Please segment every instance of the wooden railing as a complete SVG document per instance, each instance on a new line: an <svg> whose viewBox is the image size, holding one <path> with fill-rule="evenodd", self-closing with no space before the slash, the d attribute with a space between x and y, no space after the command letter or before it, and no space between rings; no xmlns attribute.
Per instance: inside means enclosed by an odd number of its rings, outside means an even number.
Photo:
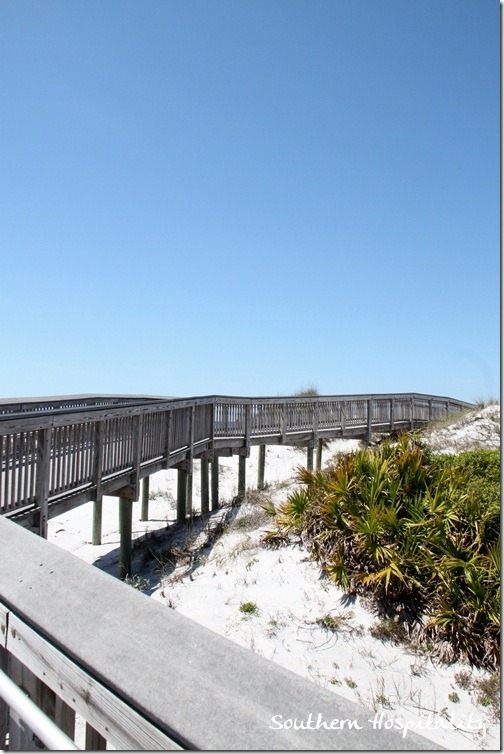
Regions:
<svg viewBox="0 0 504 754"><path fill-rule="evenodd" d="M0 669L29 694L32 701L73 741L81 730L79 745L91 750L105 750L107 743L120 750L166 750L182 748L196 750L374 750L430 750L439 748L410 731L406 737L387 726L372 727L373 712L287 670L201 626L3 517L0 521L0 551L3 557L0 572ZM0 681L0 749L24 751L41 748L30 729L31 717L21 718L2 701L2 685ZM304 729L294 728L292 720L305 721Z"/></svg>
<svg viewBox="0 0 504 754"><path fill-rule="evenodd" d="M329 396L273 398L243 398L212 396L182 399L82 396L11 402L3 401L0 405L0 513L43 529L44 522L61 511L115 492L129 485L138 492L139 480L157 471L185 463L191 465L194 458L212 458L222 453L237 452L247 455L252 444L298 444L312 446L320 439L342 437L370 437L372 432L411 430L454 411L468 408L470 404L449 398L416 394Z"/></svg>

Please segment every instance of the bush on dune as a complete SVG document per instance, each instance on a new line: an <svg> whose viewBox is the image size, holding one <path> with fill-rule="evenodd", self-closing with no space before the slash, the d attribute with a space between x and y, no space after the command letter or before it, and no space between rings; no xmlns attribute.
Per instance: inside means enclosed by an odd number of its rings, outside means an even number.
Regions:
<svg viewBox="0 0 504 754"><path fill-rule="evenodd" d="M493 668L499 663L500 569L499 515L500 451L472 451L456 456L434 456L428 447L413 437L402 437L395 443L388 441L375 449L360 451L339 459L336 465L323 473L299 469L298 477L303 486L294 492L279 509L276 520L279 533L298 533L311 549L326 574L347 592L372 595L386 614L395 616L426 639L434 640L447 660L461 658L479 666Z"/></svg>

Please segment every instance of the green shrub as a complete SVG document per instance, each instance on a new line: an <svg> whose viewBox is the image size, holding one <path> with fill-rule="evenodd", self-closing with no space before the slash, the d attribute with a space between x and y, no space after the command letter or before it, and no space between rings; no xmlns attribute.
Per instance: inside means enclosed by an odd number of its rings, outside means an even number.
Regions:
<svg viewBox="0 0 504 754"><path fill-rule="evenodd" d="M342 458L327 472L311 472L300 468L297 479L305 485L294 492L278 510L277 525L279 534L295 532L308 542L325 573L348 592L373 594L386 614L422 627L423 637L451 647L444 659L460 657L491 669L498 663L500 597L499 586L499 492L500 462L499 451L472 451L456 456L436 456L416 438L402 437L397 443L387 442L372 450L360 451Z"/></svg>

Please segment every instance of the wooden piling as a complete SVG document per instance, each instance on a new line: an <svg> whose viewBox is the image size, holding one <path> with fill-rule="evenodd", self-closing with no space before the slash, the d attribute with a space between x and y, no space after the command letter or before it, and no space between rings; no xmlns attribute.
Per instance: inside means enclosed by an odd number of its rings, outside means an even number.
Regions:
<svg viewBox="0 0 504 754"><path fill-rule="evenodd" d="M212 459L211 470L211 507L212 511L217 510L219 506L219 460L217 455Z"/></svg>
<svg viewBox="0 0 504 754"><path fill-rule="evenodd" d="M184 523L185 519L186 511L187 479L187 472L183 469L177 469L177 523L180 524Z"/></svg>
<svg viewBox="0 0 504 754"><path fill-rule="evenodd" d="M265 490L265 467L266 449L266 445L262 444L259 445L258 462L258 485L257 483L258 490Z"/></svg>
<svg viewBox="0 0 504 754"><path fill-rule="evenodd" d="M193 512L193 476L192 472L187 474L186 497L186 504L185 508L186 512L186 518L187 516L191 521L193 516L192 510Z"/></svg>
<svg viewBox="0 0 504 754"><path fill-rule="evenodd" d="M201 513L206 515L209 511L209 464L207 458L202 458L200 462L201 484Z"/></svg>
<svg viewBox="0 0 504 754"><path fill-rule="evenodd" d="M238 481L238 497L241 501L245 497L246 485L246 457L243 455L239 455Z"/></svg>
<svg viewBox="0 0 504 754"><path fill-rule="evenodd" d="M142 486L141 509L141 514L140 521L149 521L149 497L150 477L148 476L142 480Z"/></svg>
<svg viewBox="0 0 504 754"><path fill-rule="evenodd" d="M120 537L119 579L124 579L131 575L132 527L132 514L133 500L119 496L119 515Z"/></svg>
<svg viewBox="0 0 504 754"><path fill-rule="evenodd" d="M322 439L318 439L317 443L316 464L316 469L317 471L321 471L322 467L322 459L323 445L323 441Z"/></svg>
<svg viewBox="0 0 504 754"><path fill-rule="evenodd" d="M307 469L311 471L313 471L314 454L314 449L312 445L308 445L310 446L307 446Z"/></svg>
<svg viewBox="0 0 504 754"><path fill-rule="evenodd" d="M92 531L92 545L101 545L102 541L102 498L100 497L93 501L93 508Z"/></svg>

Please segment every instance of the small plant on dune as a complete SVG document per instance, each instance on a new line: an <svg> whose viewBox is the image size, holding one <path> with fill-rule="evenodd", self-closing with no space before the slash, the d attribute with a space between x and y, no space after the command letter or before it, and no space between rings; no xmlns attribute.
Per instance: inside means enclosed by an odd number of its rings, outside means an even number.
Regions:
<svg viewBox="0 0 504 754"><path fill-rule="evenodd" d="M348 614L344 614L332 615L329 613L316 619L315 622L318 626L334 633L338 632L342 627L346 626L353 617L353 613L349 612Z"/></svg>
<svg viewBox="0 0 504 754"><path fill-rule="evenodd" d="M416 438L403 436L395 443L388 441L373 449L358 451L342 458L326 472L298 471L298 480L303 486L295 490L279 508L276 519L278 536L298 535L307 543L326 574L349 593L371 594L377 601L383 614L420 627L420 639L434 641L439 651L444 647L443 659L450 661L459 657L491 670L499 662L500 575L499 500L500 457L498 451L471 451L455 457L437 457Z"/></svg>
<svg viewBox="0 0 504 754"><path fill-rule="evenodd" d="M249 617L253 615L257 615L259 611L257 604L254 602L246 602L241 604L239 608L240 612L244 614L245 617Z"/></svg>

